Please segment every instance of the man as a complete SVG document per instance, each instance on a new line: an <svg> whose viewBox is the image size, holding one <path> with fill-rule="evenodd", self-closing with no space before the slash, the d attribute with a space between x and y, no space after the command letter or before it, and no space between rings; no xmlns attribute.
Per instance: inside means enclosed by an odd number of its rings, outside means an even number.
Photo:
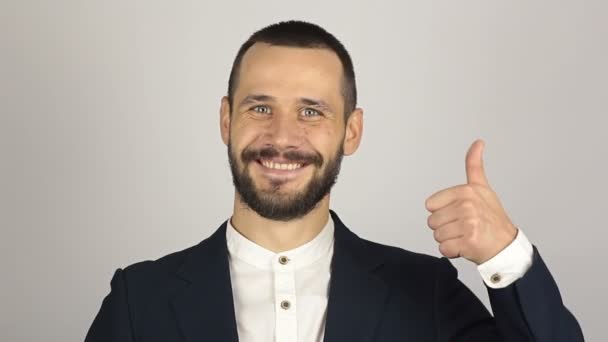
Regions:
<svg viewBox="0 0 608 342"><path fill-rule="evenodd" d="M330 210L330 190L337 179L343 155L351 155L358 149L363 129L363 111L356 107L355 75L349 54L333 35L310 23L291 21L272 25L255 33L239 50L230 75L228 93L221 101L220 118L221 137L227 146L235 191L233 215L215 233L195 246L154 261L144 261L116 271L111 283L112 288L87 334L86 341L271 341L284 342L307 341L583 341L582 331L573 315L564 307L557 287L539 253L512 223L486 180L482 159L483 140L474 141L466 156L467 183L436 192L425 201L430 214L428 223L443 255L448 258L463 257L476 264L487 286L494 314L493 318L478 299L457 279L457 272L448 259L432 257L364 240L348 229L335 212Z"/></svg>

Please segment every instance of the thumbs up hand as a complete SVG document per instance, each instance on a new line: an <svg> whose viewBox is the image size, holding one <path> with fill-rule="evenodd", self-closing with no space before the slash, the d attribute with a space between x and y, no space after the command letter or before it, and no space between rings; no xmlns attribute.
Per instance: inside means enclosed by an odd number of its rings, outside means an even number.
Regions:
<svg viewBox="0 0 608 342"><path fill-rule="evenodd" d="M495 192L490 187L484 169L482 157L482 151L485 144L482 140L476 140L468 150L465 163L466 167L467 183L442 190L437 192L425 200L426 209L433 213L428 217L427 224L434 231L433 235L439 246L440 253L449 258L463 257L479 265L495 256L514 240L518 231L505 212Z"/></svg>

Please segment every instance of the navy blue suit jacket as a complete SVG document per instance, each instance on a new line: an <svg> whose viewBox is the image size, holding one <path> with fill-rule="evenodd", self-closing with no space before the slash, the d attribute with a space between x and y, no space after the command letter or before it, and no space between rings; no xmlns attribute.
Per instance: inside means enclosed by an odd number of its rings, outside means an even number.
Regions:
<svg viewBox="0 0 608 342"><path fill-rule="evenodd" d="M567 342L583 341L582 331L575 318L563 304L556 284L535 247L532 268L520 279L504 289L487 289L494 314L493 318L477 297L457 279L457 272L448 259L420 254L362 239L346 227L334 211L329 211L335 223L335 242L332 263L324 342L419 341L516 341ZM225 235L226 221L212 235L195 246L166 256L155 261L144 261L116 271L111 282L111 291L106 297L86 336L85 342L179 342L238 342Z"/></svg>

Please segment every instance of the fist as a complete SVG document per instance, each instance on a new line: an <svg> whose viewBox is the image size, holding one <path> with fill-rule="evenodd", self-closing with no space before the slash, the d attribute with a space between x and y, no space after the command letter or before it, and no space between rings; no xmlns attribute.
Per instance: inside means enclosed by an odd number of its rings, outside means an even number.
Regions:
<svg viewBox="0 0 608 342"><path fill-rule="evenodd" d="M492 258L505 248L515 239L518 230L513 224L504 210L496 194L490 187L485 174L482 157L484 144L483 140L476 140L468 150L465 161L467 183L438 191L425 201L426 209L432 214L428 217L427 224L433 231L433 236L439 244L439 250L441 254L449 258L463 257L479 265Z"/></svg>

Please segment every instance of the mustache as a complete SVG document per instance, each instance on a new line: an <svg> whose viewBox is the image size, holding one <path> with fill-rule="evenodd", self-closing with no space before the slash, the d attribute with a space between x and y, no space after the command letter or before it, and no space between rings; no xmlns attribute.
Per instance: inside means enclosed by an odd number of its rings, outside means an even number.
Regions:
<svg viewBox="0 0 608 342"><path fill-rule="evenodd" d="M269 159L279 157L291 162L298 163L312 164L319 167L322 166L324 160L321 154L317 152L308 153L294 150L290 150L282 153L277 149L271 146L258 149L252 149L246 148L242 151L241 156L242 161L245 163L256 161L260 159Z"/></svg>

